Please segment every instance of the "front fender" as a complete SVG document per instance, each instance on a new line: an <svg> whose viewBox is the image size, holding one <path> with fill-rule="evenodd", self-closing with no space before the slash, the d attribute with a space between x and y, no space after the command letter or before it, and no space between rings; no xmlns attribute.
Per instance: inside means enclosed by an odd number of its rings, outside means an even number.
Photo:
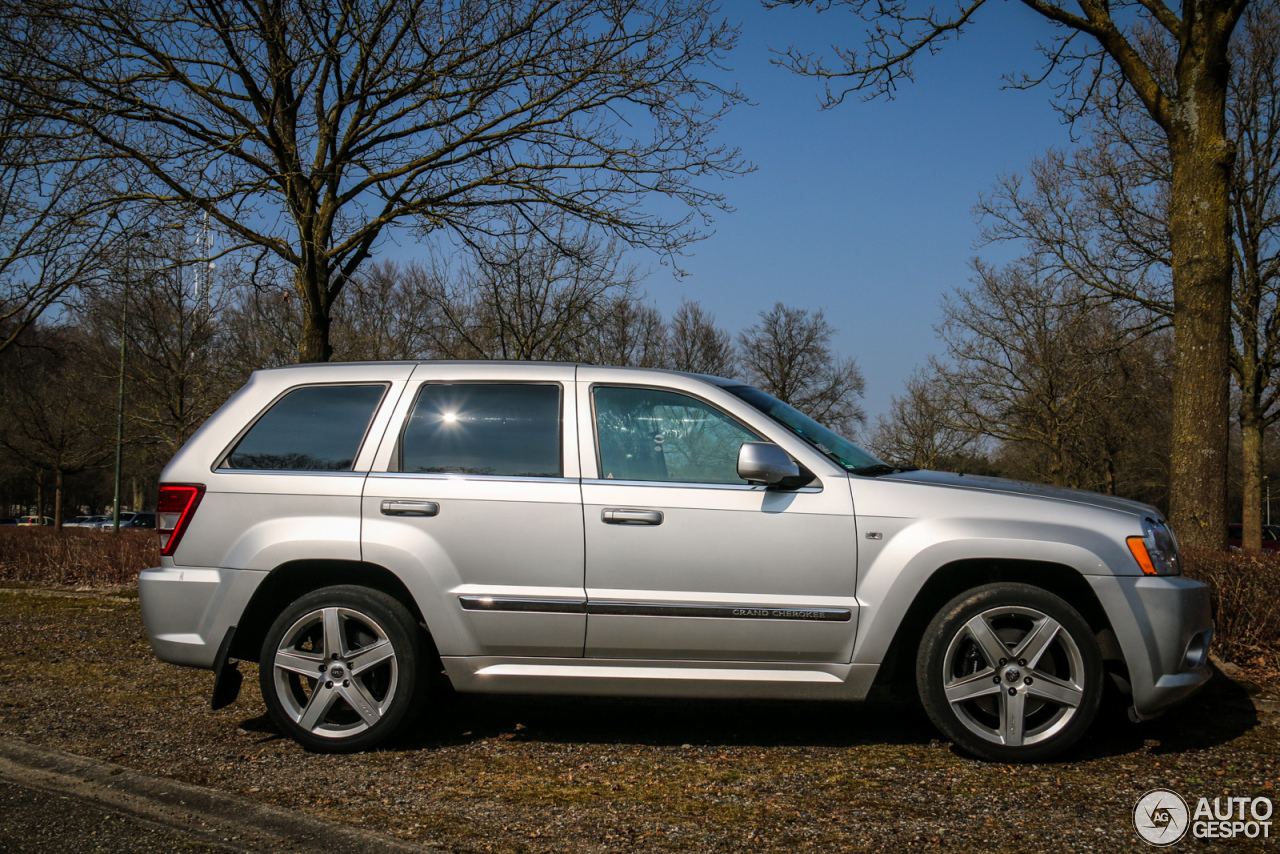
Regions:
<svg viewBox="0 0 1280 854"><path fill-rule="evenodd" d="M857 594L860 606L860 623L852 663L881 664L905 616L932 576L944 567L962 561L999 561L1068 566L1084 575L1113 576L1133 560L1115 540L1090 529L1051 523L956 518L921 520L872 518L859 519L859 531L880 533L881 540L862 540L859 551L859 573Z"/></svg>

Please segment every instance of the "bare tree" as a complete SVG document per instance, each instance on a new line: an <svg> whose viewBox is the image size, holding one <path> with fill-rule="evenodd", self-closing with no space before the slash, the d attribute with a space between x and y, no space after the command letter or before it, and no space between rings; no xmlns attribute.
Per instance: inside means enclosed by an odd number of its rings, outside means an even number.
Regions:
<svg viewBox="0 0 1280 854"><path fill-rule="evenodd" d="M670 369L714 376L733 377L736 371L737 360L732 337L725 331L716 326L714 316L704 310L698 302L685 300L668 324L664 366Z"/></svg>
<svg viewBox="0 0 1280 854"><path fill-rule="evenodd" d="M158 473L210 414L228 398L244 377L225 371L221 334L222 314L232 296L221 276L211 275L197 248L183 235L161 232L144 243L134 240L127 263L121 258L113 269L114 284L99 286L78 296L73 317L91 346L100 371L113 386L117 377L122 335L125 353L126 431L129 446L144 456L137 468L147 480Z"/></svg>
<svg viewBox="0 0 1280 854"><path fill-rule="evenodd" d="M651 305L645 304L633 295L612 298L596 305L589 319L590 331L583 343L582 360L596 364L662 368L666 345L666 325L659 311Z"/></svg>
<svg viewBox="0 0 1280 854"><path fill-rule="evenodd" d="M1078 0L1078 11L1053 0L1022 0L1023 5L1050 21L1058 36L1043 46L1047 64L1041 75L1021 77L1014 85L1030 86L1057 74L1066 97L1060 104L1069 116L1076 116L1107 74L1114 73L1157 128L1170 163L1169 228L1172 251L1172 281L1176 299L1175 333L1172 516L1180 535L1189 546L1225 547L1229 405L1230 298L1232 281L1231 212L1227 197L1236 155L1226 125L1231 36L1250 0L1200 0L1184 3L1180 15L1160 0ZM949 39L958 36L988 0L963 0L955 5L939 7L874 0L765 0L765 6L842 7L868 24L863 51L836 48L834 65L794 48L781 60L792 70L828 80L827 106L839 105L850 92L870 97L891 97L900 81L912 79L914 57L935 52Z"/></svg>
<svg viewBox="0 0 1280 854"><path fill-rule="evenodd" d="M742 368L749 382L835 430L849 435L866 420L865 412L857 402L864 392L865 382L854 360L843 358L832 352L829 342L836 330L827 322L821 308L815 312L786 306L779 301L772 309L760 312L761 321L739 333L738 344Z"/></svg>
<svg viewBox="0 0 1280 854"><path fill-rule="evenodd" d="M226 332L223 350L224 370L243 381L254 369L284 366L294 360L302 335L304 313L297 293L288 282L289 275L286 271L268 266L259 269L235 282L235 295L222 317Z"/></svg>
<svg viewBox="0 0 1280 854"><path fill-rule="evenodd" d="M0 445L41 472L54 473L54 524L60 527L63 513L63 479L104 463L114 450L109 437L114 408L107 405L108 394L97 367L76 330L69 328L45 328L35 325L29 327L19 346L9 348L0 362Z"/></svg>
<svg viewBox="0 0 1280 854"><path fill-rule="evenodd" d="M598 327L606 323L618 304L633 301L641 276L637 269L628 263L618 242L584 230L562 217L527 224L511 218L501 234L472 242L461 256L448 263L437 255L431 272L435 282L430 291L436 323L435 348L451 357L490 358L525 360L573 360L583 358Z"/></svg>
<svg viewBox="0 0 1280 854"><path fill-rule="evenodd" d="M973 287L956 291L943 303L944 319L939 331L948 344L948 361L934 363L941 385L946 388L948 415L963 431L997 440L1020 455L1025 476L1063 486L1094 489L1111 494L1118 492L1120 463L1135 446L1147 455L1158 454L1167 398L1155 392L1163 375L1154 341L1134 334L1104 305L1095 305L1085 298L1078 283L1042 279L1032 265L1016 263L999 270L978 264Z"/></svg>
<svg viewBox="0 0 1280 854"><path fill-rule="evenodd" d="M78 287L99 282L104 259L109 258L122 230L118 221L108 216L108 202L116 171L102 157L90 134L62 127L40 116L17 96L16 78L29 72L48 40L42 28L35 24L19 34L20 39L0 42L0 352L13 345L26 329Z"/></svg>
<svg viewBox="0 0 1280 854"><path fill-rule="evenodd" d="M290 267L304 318L296 356L301 361L327 360L332 307L392 223L469 235L488 231L496 209L510 209L534 222L548 209L588 222L629 243L671 255L699 234L693 217L726 207L721 195L700 186L701 180L743 170L738 153L715 142L718 119L742 97L701 77L734 45L736 30L712 19L710 0L358 0L338 6L294 0L265 5L249 0L88 0L71 4L42 0L1 5L0 45L19 45L31 20L51 28L47 49L12 77L5 98L71 134L87 134L137 170L145 186L125 198L204 211L239 244L271 253ZM654 192L687 205L688 215L669 218L641 205Z"/></svg>
<svg viewBox="0 0 1280 854"><path fill-rule="evenodd" d="M865 439L867 446L876 456L900 464L929 469L961 469L978 444L978 436L964 427L950 394L950 388L937 364L931 364L927 369L917 371L909 378L903 396L893 396L889 415L878 417L874 430Z"/></svg>
<svg viewBox="0 0 1280 854"><path fill-rule="evenodd" d="M1231 190L1236 273L1233 306L1236 346L1232 354L1232 367L1240 392L1238 412L1243 448L1243 544L1246 549L1262 550L1265 431L1280 419L1280 293L1280 5L1272 2L1248 14L1232 60L1237 70L1228 107L1228 121L1239 152Z"/></svg>
<svg viewBox="0 0 1280 854"><path fill-rule="evenodd" d="M393 261L369 264L344 290L334 312L333 339L335 358L346 360L407 360L439 357L439 352L432 346L433 330L440 330L444 321L438 309L438 285L429 267L416 261L401 264Z"/></svg>
<svg viewBox="0 0 1280 854"><path fill-rule="evenodd" d="M1018 240L1032 247L1047 275L1068 275L1120 303L1141 319L1158 324L1176 323L1171 222L1172 169L1168 150L1158 126L1129 102L1134 97L1115 80L1102 88L1086 110L1087 145L1070 154L1054 151L1036 161L1027 176L1004 177L978 207L986 220L983 233L992 240ZM1234 254L1232 304L1234 344L1230 354L1230 369L1241 392L1236 407L1243 443L1245 547L1261 548L1263 432L1278 419L1276 374L1280 366L1280 57L1280 10L1274 2L1249 8L1237 33L1232 48L1233 73L1227 105L1229 135L1238 152L1229 193Z"/></svg>

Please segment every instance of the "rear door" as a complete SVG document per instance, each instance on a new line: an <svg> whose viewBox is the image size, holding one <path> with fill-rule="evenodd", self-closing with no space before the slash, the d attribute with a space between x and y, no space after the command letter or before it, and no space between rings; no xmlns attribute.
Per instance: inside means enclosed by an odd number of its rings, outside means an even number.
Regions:
<svg viewBox="0 0 1280 854"><path fill-rule="evenodd" d="M585 627L584 554L572 366L440 363L417 366L397 413L365 485L362 512L363 560L393 569L414 592L442 655L582 656Z"/></svg>

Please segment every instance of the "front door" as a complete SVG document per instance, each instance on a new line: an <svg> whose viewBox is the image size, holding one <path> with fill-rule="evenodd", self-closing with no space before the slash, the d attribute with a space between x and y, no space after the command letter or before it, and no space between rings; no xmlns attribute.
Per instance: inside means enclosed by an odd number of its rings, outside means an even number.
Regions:
<svg viewBox="0 0 1280 854"><path fill-rule="evenodd" d="M764 661L849 662L858 617L855 596L856 543L851 495L846 477L834 475L798 491L776 491L745 483L735 469L741 443L772 440L767 431L729 413L729 400L710 401L697 393L608 383L618 375L583 367L579 372L579 403L594 431L593 461L583 452L583 490L588 610L585 656L601 658Z"/></svg>

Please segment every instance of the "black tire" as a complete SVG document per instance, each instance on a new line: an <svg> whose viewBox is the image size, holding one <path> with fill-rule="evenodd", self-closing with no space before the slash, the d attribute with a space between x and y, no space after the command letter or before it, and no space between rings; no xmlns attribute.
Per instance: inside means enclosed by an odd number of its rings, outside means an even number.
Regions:
<svg viewBox="0 0 1280 854"><path fill-rule="evenodd" d="M1068 749L1080 739L1096 717L1104 681L1101 657L1094 633L1080 614L1061 598L1038 587L1019 583L996 583L975 588L952 599L932 620L919 647L916 672L918 690L927 714L943 735L962 750L984 760L1011 762L1041 762Z"/></svg>
<svg viewBox="0 0 1280 854"><path fill-rule="evenodd" d="M314 752L343 753L365 750L379 744L416 717L425 696L430 641L404 605L384 592L358 586L343 585L323 588L303 596L283 611L273 623L262 648L259 669L260 684L267 710L281 731Z"/></svg>

